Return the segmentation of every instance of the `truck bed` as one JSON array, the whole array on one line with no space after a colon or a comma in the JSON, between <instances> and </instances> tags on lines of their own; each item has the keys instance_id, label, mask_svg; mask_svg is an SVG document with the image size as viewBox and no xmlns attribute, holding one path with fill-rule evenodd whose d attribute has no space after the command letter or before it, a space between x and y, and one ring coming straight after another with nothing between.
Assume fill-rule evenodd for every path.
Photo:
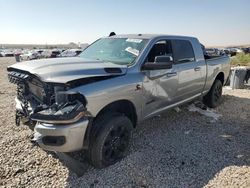
<instances>
[{"instance_id":1,"label":"truck bed","mask_svg":"<svg viewBox=\"0 0 250 188\"><path fill-rule=\"evenodd\" d=\"M207 78L204 90L204 92L207 92L211 87L214 81L214 79L219 72L224 72L224 83L222 84L225 84L229 74L230 70L230 65L229 63L230 59L228 56L224 55L222 56L211 56L211 58L210 59L206 59L207 69Z\"/></svg>"}]
</instances>

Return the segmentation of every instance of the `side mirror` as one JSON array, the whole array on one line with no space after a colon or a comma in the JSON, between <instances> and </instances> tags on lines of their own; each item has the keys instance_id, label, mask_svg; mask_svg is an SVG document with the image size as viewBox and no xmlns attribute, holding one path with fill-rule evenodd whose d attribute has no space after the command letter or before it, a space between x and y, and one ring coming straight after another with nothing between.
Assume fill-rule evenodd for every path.
<instances>
[{"instance_id":1,"label":"side mirror","mask_svg":"<svg viewBox=\"0 0 250 188\"><path fill-rule=\"evenodd\" d=\"M152 62L147 62L143 65L142 70L156 70L167 69L171 69L173 64L173 61L171 56L157 56L156 55L155 60L152 64Z\"/></svg>"}]
</instances>

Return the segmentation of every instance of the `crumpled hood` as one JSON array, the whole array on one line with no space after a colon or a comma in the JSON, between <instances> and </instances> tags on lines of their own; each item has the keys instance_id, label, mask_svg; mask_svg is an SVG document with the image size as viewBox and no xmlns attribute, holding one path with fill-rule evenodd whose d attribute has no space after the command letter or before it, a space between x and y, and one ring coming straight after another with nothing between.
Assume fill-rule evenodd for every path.
<instances>
[{"instance_id":1,"label":"crumpled hood","mask_svg":"<svg viewBox=\"0 0 250 188\"><path fill-rule=\"evenodd\" d=\"M17 63L8 67L7 69L8 71L17 70L21 70L35 75L45 82L62 83L67 83L67 82L83 78L102 76L122 75L126 73L127 69L127 65L119 65L111 63L101 61L97 60L92 60L79 57L60 58L46 59L29 61Z\"/></svg>"}]
</instances>

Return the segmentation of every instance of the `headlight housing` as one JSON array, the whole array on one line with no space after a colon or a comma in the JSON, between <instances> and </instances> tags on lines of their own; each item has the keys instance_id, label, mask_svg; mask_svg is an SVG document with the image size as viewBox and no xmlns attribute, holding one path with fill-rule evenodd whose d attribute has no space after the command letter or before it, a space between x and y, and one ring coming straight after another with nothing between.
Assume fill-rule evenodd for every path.
<instances>
[{"instance_id":1,"label":"headlight housing","mask_svg":"<svg viewBox=\"0 0 250 188\"><path fill-rule=\"evenodd\" d=\"M38 111L32 114L31 114L30 118L34 121L35 121L52 124L68 124L75 123L88 114L85 107L86 103L83 99L85 98L80 94L78 93L72 93L62 92L61 95L65 95L67 99L65 103L57 104L56 103L51 106L47 108L42 108L39 110L35 110Z\"/></svg>"}]
</instances>

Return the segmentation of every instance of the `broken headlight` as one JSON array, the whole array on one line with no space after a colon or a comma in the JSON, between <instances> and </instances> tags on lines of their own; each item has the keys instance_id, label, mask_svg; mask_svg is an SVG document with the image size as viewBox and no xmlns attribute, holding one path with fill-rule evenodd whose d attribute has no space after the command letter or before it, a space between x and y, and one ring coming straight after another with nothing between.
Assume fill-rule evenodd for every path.
<instances>
[{"instance_id":1,"label":"broken headlight","mask_svg":"<svg viewBox=\"0 0 250 188\"><path fill-rule=\"evenodd\" d=\"M83 98L79 98L78 94L73 94L63 93L63 95L66 95L67 101L64 102L66 103L56 104L56 103L49 107L48 108L44 107L40 107L40 109L36 110L35 113L31 114L30 118L35 121L46 123L57 124L70 124L78 121L82 118L87 115L87 114L85 106L86 104L83 100Z\"/></svg>"}]
</instances>

